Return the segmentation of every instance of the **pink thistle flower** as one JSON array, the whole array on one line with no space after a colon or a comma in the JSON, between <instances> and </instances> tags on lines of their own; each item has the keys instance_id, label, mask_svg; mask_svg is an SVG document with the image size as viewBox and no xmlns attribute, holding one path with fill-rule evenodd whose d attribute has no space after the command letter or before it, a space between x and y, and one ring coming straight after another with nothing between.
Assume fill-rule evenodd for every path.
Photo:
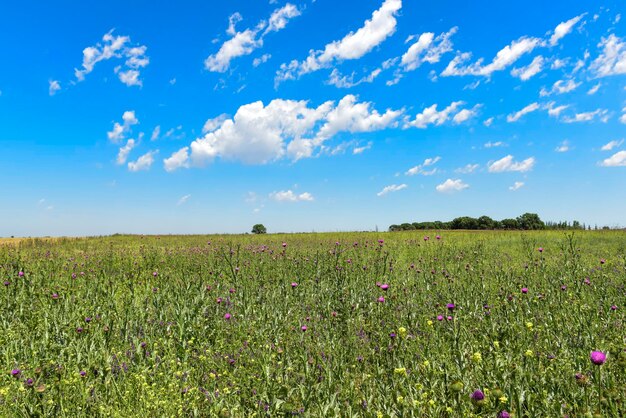
<instances>
[{"instance_id":1,"label":"pink thistle flower","mask_svg":"<svg viewBox=\"0 0 626 418\"><path fill-rule=\"evenodd\" d=\"M381 297L378 297L377 301L380 303L384 303L385 302L385 298L383 296L379 296Z\"/></svg>"},{"instance_id":2,"label":"pink thistle flower","mask_svg":"<svg viewBox=\"0 0 626 418\"><path fill-rule=\"evenodd\" d=\"M229 313L227 313L224 315L224 319L226 320L230 320L232 317L233 316Z\"/></svg>"},{"instance_id":3,"label":"pink thistle flower","mask_svg":"<svg viewBox=\"0 0 626 418\"><path fill-rule=\"evenodd\" d=\"M596 365L602 365L605 363L606 359L606 354L600 351L592 351L590 355L591 362Z\"/></svg>"}]
</instances>

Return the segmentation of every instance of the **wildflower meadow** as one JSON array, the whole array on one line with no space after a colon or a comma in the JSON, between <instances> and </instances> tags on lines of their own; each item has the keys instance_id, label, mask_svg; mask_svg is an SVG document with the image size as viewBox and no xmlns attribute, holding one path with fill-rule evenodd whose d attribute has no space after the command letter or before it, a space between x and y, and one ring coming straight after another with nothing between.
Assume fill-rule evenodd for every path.
<instances>
[{"instance_id":1,"label":"wildflower meadow","mask_svg":"<svg viewBox=\"0 0 626 418\"><path fill-rule=\"evenodd\" d=\"M0 244L1 303L0 312L0 416L13 417L272 417L276 416L433 417L626 417L626 233L622 231L500 231L478 232L448 231L215 236L114 236L75 239L33 240Z\"/></svg>"}]
</instances>

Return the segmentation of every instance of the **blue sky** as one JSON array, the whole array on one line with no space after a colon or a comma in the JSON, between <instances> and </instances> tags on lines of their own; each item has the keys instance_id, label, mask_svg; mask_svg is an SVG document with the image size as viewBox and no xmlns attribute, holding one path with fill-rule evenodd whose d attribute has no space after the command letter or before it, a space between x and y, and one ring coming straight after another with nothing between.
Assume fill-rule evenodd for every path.
<instances>
[{"instance_id":1,"label":"blue sky","mask_svg":"<svg viewBox=\"0 0 626 418\"><path fill-rule=\"evenodd\" d=\"M116 233L187 233L248 232L255 223L264 223L270 232L386 229L392 223L450 219L462 215L506 218L532 210L547 220L577 220L593 225L626 226L626 6L620 1L424 2L402 0L318 1L179 2L176 6L151 2L22 2L0 5L0 236L85 235Z\"/></svg>"}]
</instances>

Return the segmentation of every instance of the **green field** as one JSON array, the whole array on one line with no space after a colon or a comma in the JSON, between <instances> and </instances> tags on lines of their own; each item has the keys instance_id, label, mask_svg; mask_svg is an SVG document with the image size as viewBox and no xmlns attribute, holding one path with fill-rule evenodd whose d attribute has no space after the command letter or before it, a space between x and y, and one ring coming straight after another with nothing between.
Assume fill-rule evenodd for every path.
<instances>
[{"instance_id":1,"label":"green field","mask_svg":"<svg viewBox=\"0 0 626 418\"><path fill-rule=\"evenodd\" d=\"M449 232L421 232L211 236L119 236L81 239L23 240L12 245L0 244L0 271L4 281L0 319L0 416L108 417L205 416L336 416L495 417L499 416L536 417L626 416L626 235L625 231L543 232ZM591 351L607 353L604 365L592 364Z\"/></svg>"}]
</instances>

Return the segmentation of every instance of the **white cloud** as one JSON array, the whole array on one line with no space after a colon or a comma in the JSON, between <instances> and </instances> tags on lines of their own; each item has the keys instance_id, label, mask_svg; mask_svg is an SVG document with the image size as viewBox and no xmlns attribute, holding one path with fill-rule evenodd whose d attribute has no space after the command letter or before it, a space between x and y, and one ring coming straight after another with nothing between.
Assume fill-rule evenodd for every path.
<instances>
[{"instance_id":1,"label":"white cloud","mask_svg":"<svg viewBox=\"0 0 626 418\"><path fill-rule=\"evenodd\" d=\"M290 202L309 201L313 201L314 197L308 192L306 192L299 194L294 193L292 190L288 190L284 191L273 192L269 194L270 199L280 202Z\"/></svg>"},{"instance_id":2,"label":"white cloud","mask_svg":"<svg viewBox=\"0 0 626 418\"><path fill-rule=\"evenodd\" d=\"M323 50L311 51L306 59L300 62L294 60L287 64L282 64L276 75L275 82L278 83L285 80L294 79L304 74L330 67L333 63L338 61L359 59L380 44L395 32L397 22L395 18L402 6L402 0L385 0L379 9L373 12L371 19L365 21L363 26L355 32L351 32L339 40L327 44Z\"/></svg>"},{"instance_id":3,"label":"white cloud","mask_svg":"<svg viewBox=\"0 0 626 418\"><path fill-rule=\"evenodd\" d=\"M603 48L602 52L591 64L589 68L592 73L597 77L602 77L621 74L626 74L626 42L613 34L611 34L606 38L602 38L602 39L598 46Z\"/></svg>"},{"instance_id":4,"label":"white cloud","mask_svg":"<svg viewBox=\"0 0 626 418\"><path fill-rule=\"evenodd\" d=\"M622 140L613 140L602 146L601 149L603 151L610 151L620 146L624 143L624 139L620 139Z\"/></svg>"},{"instance_id":5,"label":"white cloud","mask_svg":"<svg viewBox=\"0 0 626 418\"><path fill-rule=\"evenodd\" d=\"M264 54L260 57L258 57L253 60L253 66L256 67L266 62L271 58L271 54Z\"/></svg>"},{"instance_id":6,"label":"white cloud","mask_svg":"<svg viewBox=\"0 0 626 418\"><path fill-rule=\"evenodd\" d=\"M360 154L367 150L371 149L371 148L373 144L374 143L370 142L364 146L358 147L354 147L353 150L353 154L356 155Z\"/></svg>"},{"instance_id":7,"label":"white cloud","mask_svg":"<svg viewBox=\"0 0 626 418\"><path fill-rule=\"evenodd\" d=\"M118 153L117 160L117 165L121 165L125 164L128 158L129 152L134 148L136 144L134 139L129 139L126 144L126 145L120 148Z\"/></svg>"},{"instance_id":8,"label":"white cloud","mask_svg":"<svg viewBox=\"0 0 626 418\"><path fill-rule=\"evenodd\" d=\"M569 141L565 140L555 148L555 151L561 153L566 152L570 150L569 143Z\"/></svg>"},{"instance_id":9,"label":"white cloud","mask_svg":"<svg viewBox=\"0 0 626 418\"><path fill-rule=\"evenodd\" d=\"M279 9L274 10L270 17L268 25L264 33L275 32L279 31L285 28L289 20L293 18L301 15L300 10L295 6L289 3L286 4L286 5Z\"/></svg>"},{"instance_id":10,"label":"white cloud","mask_svg":"<svg viewBox=\"0 0 626 418\"><path fill-rule=\"evenodd\" d=\"M401 57L401 65L405 71L411 71L417 69L424 61L433 64L439 62L442 55L448 52L452 51L452 43L449 38L457 32L458 27L453 27L447 32L443 33L436 37L432 32L423 33L418 38Z\"/></svg>"},{"instance_id":11,"label":"white cloud","mask_svg":"<svg viewBox=\"0 0 626 418\"><path fill-rule=\"evenodd\" d=\"M555 102L551 102L546 105L546 106L549 116L558 118L562 112L564 110L570 107L570 105L562 105L555 107Z\"/></svg>"},{"instance_id":12,"label":"white cloud","mask_svg":"<svg viewBox=\"0 0 626 418\"><path fill-rule=\"evenodd\" d=\"M626 151L619 151L610 157L602 161L600 165L607 167L613 167L622 166L626 167Z\"/></svg>"},{"instance_id":13,"label":"white cloud","mask_svg":"<svg viewBox=\"0 0 626 418\"><path fill-rule=\"evenodd\" d=\"M86 75L93 71L95 65L99 62L111 59L126 59L123 65L116 66L115 71L118 75L120 81L129 86L137 85L141 86L140 74L139 69L146 67L149 63L149 59L146 55L147 47L143 45L133 47L129 46L130 41L130 37L126 36L117 36L113 34L113 29L103 36L101 43L88 47L83 50L83 58L82 69L75 69L75 75L78 81L83 81Z\"/></svg>"},{"instance_id":14,"label":"white cloud","mask_svg":"<svg viewBox=\"0 0 626 418\"><path fill-rule=\"evenodd\" d=\"M487 119L483 122L484 126L489 127L491 126L494 120L494 117L491 117Z\"/></svg>"},{"instance_id":15,"label":"white cloud","mask_svg":"<svg viewBox=\"0 0 626 418\"><path fill-rule=\"evenodd\" d=\"M391 184L393 185L385 186L379 193L378 191L377 196L381 197L389 193L396 192L407 188L408 186L405 184L395 185L397 184Z\"/></svg>"},{"instance_id":16,"label":"white cloud","mask_svg":"<svg viewBox=\"0 0 626 418\"><path fill-rule=\"evenodd\" d=\"M559 24L555 29L551 37L550 38L549 42L551 46L556 46L560 39L561 39L569 33L570 33L572 29L586 14L582 14Z\"/></svg>"},{"instance_id":17,"label":"white cloud","mask_svg":"<svg viewBox=\"0 0 626 418\"><path fill-rule=\"evenodd\" d=\"M454 171L457 173L466 174L474 173L473 172L479 168L479 164L467 164L466 166L458 168Z\"/></svg>"},{"instance_id":18,"label":"white cloud","mask_svg":"<svg viewBox=\"0 0 626 418\"><path fill-rule=\"evenodd\" d=\"M535 75L542 71L544 60L543 56L536 56L533 60L528 66L517 68L511 69L511 75L519 78L523 81L527 81Z\"/></svg>"},{"instance_id":19,"label":"white cloud","mask_svg":"<svg viewBox=\"0 0 626 418\"><path fill-rule=\"evenodd\" d=\"M620 120L621 123L626 124L626 108L625 106L622 110L622 112L624 112L621 116L619 120Z\"/></svg>"},{"instance_id":20,"label":"white cloud","mask_svg":"<svg viewBox=\"0 0 626 418\"><path fill-rule=\"evenodd\" d=\"M507 145L507 144L501 141L497 141L495 142L488 142L484 144L484 147L487 148L502 147Z\"/></svg>"},{"instance_id":21,"label":"white cloud","mask_svg":"<svg viewBox=\"0 0 626 418\"><path fill-rule=\"evenodd\" d=\"M191 194L188 194L183 196L178 200L177 205L178 206L185 204L191 197Z\"/></svg>"},{"instance_id":22,"label":"white cloud","mask_svg":"<svg viewBox=\"0 0 626 418\"><path fill-rule=\"evenodd\" d=\"M175 152L168 158L164 159L164 169L168 172L174 171L179 168L189 168L189 152L188 154L189 147L185 147Z\"/></svg>"},{"instance_id":23,"label":"white cloud","mask_svg":"<svg viewBox=\"0 0 626 418\"><path fill-rule=\"evenodd\" d=\"M340 100L336 107L329 111L326 116L326 122L320 129L316 137L320 139L326 139L331 137L337 133L343 131L354 133L359 132L367 132L379 130L394 125L397 119L403 112L402 110L395 110L387 109L385 113L381 114L376 110L371 108L372 104L369 102L357 102L357 97L353 95L347 95Z\"/></svg>"},{"instance_id":24,"label":"white cloud","mask_svg":"<svg viewBox=\"0 0 626 418\"><path fill-rule=\"evenodd\" d=\"M215 131L215 130L219 128L222 124L228 117L228 115L224 114L222 114L218 116L217 117L208 119L205 123L203 127L202 132L204 134Z\"/></svg>"},{"instance_id":25,"label":"white cloud","mask_svg":"<svg viewBox=\"0 0 626 418\"><path fill-rule=\"evenodd\" d=\"M538 103L535 102L528 105L519 111L514 113L507 116L507 122L515 122L519 120L522 116L540 109L540 107Z\"/></svg>"},{"instance_id":26,"label":"white cloud","mask_svg":"<svg viewBox=\"0 0 626 418\"><path fill-rule=\"evenodd\" d=\"M55 80L50 80L49 83L49 95L52 96L56 94L61 88L59 81Z\"/></svg>"},{"instance_id":27,"label":"white cloud","mask_svg":"<svg viewBox=\"0 0 626 418\"><path fill-rule=\"evenodd\" d=\"M551 65L551 69L558 69L562 68L567 64L566 60L558 59L558 58L553 60Z\"/></svg>"},{"instance_id":28,"label":"white cloud","mask_svg":"<svg viewBox=\"0 0 626 418\"><path fill-rule=\"evenodd\" d=\"M240 14L236 13L230 16L228 30L225 32L232 37L224 42L216 53L207 57L204 63L206 69L213 72L224 72L228 70L233 59L250 54L255 50L263 46L264 37L267 33L282 30L287 24L290 19L300 15L299 9L288 2L286 5L279 9L274 10L269 19L269 23L264 20L260 22L252 29L248 28L241 32L236 31L235 26L242 18ZM263 56L254 66L262 63Z\"/></svg>"},{"instance_id":29,"label":"white cloud","mask_svg":"<svg viewBox=\"0 0 626 418\"><path fill-rule=\"evenodd\" d=\"M456 124L460 124L474 117L478 114L478 111L481 106L479 103L478 105L476 105L471 109L463 109L456 114L453 118L453 123Z\"/></svg>"},{"instance_id":30,"label":"white cloud","mask_svg":"<svg viewBox=\"0 0 626 418\"><path fill-rule=\"evenodd\" d=\"M373 82L376 77L380 74L382 70L378 67L367 75L354 82L355 72L353 72L349 75L343 75L335 68L331 73L328 83L329 84L339 88L349 88L353 87L362 83L369 83Z\"/></svg>"},{"instance_id":31,"label":"white cloud","mask_svg":"<svg viewBox=\"0 0 626 418\"><path fill-rule=\"evenodd\" d=\"M108 139L114 143L118 143L124 139L125 134L129 132L132 126L138 124L139 120L136 118L135 111L125 111L122 117L123 123L121 124L115 121L112 131L107 132Z\"/></svg>"},{"instance_id":32,"label":"white cloud","mask_svg":"<svg viewBox=\"0 0 626 418\"><path fill-rule=\"evenodd\" d=\"M597 117L602 122L606 123L608 121L609 117L608 111L605 109L597 109L594 111L577 113L572 117L564 117L562 120L563 122L568 123L587 122L595 120Z\"/></svg>"},{"instance_id":33,"label":"white cloud","mask_svg":"<svg viewBox=\"0 0 626 418\"><path fill-rule=\"evenodd\" d=\"M159 138L161 130L160 125L157 125L154 129L151 135L151 141L155 141Z\"/></svg>"},{"instance_id":34,"label":"white cloud","mask_svg":"<svg viewBox=\"0 0 626 418\"><path fill-rule=\"evenodd\" d=\"M597 83L597 84L593 86L593 87L588 90L587 94L589 95L593 95L598 92L599 88L601 87L601 83Z\"/></svg>"},{"instance_id":35,"label":"white cloud","mask_svg":"<svg viewBox=\"0 0 626 418\"><path fill-rule=\"evenodd\" d=\"M443 76L462 76L467 75L484 76L489 77L494 72L503 70L513 64L524 55L533 51L536 47L541 45L542 41L538 38L526 37L521 37L499 51L490 63L484 66L482 58L471 64L465 65L463 64L471 58L471 53L459 53L448 65L441 74Z\"/></svg>"},{"instance_id":36,"label":"white cloud","mask_svg":"<svg viewBox=\"0 0 626 418\"><path fill-rule=\"evenodd\" d=\"M523 187L525 183L524 182L516 181L513 185L509 187L509 190L513 191L517 191L518 190L522 187Z\"/></svg>"},{"instance_id":37,"label":"white cloud","mask_svg":"<svg viewBox=\"0 0 626 418\"><path fill-rule=\"evenodd\" d=\"M424 168L432 166L435 164L442 158L438 156L432 158L428 158L421 164L413 167L406 171L404 175L411 176L420 174L426 176L434 174L437 172L437 169L435 168L428 170Z\"/></svg>"},{"instance_id":38,"label":"white cloud","mask_svg":"<svg viewBox=\"0 0 626 418\"><path fill-rule=\"evenodd\" d=\"M158 153L158 149L154 151L151 151L139 157L136 161L132 162L132 161L128 163L128 167L129 171L133 172L142 171L148 170L154 162L154 155Z\"/></svg>"},{"instance_id":39,"label":"white cloud","mask_svg":"<svg viewBox=\"0 0 626 418\"><path fill-rule=\"evenodd\" d=\"M437 111L438 104L434 104L422 111L422 113L417 114L413 120L406 120L404 128L411 127L416 127L422 129L426 128L428 125L432 124L439 126L443 124L451 118L451 114L456 114L453 118L455 123L459 123L469 117L474 116L477 108L476 106L470 111L464 113L459 116L459 113L463 112L463 110L457 111L464 103L463 101L457 101L452 103L441 111Z\"/></svg>"},{"instance_id":40,"label":"white cloud","mask_svg":"<svg viewBox=\"0 0 626 418\"><path fill-rule=\"evenodd\" d=\"M559 80L554 83L551 90L547 90L543 87L540 92L540 96L544 97L553 94L562 94L570 92L576 89L581 83L577 83L572 79L566 80L568 81L563 80Z\"/></svg>"},{"instance_id":41,"label":"white cloud","mask_svg":"<svg viewBox=\"0 0 626 418\"><path fill-rule=\"evenodd\" d=\"M276 99L265 105L260 101L240 106L233 118L221 117L217 122L213 121L204 136L193 141L190 146L191 151L187 159L182 149L169 163L170 170L183 166L202 166L217 157L227 160L236 160L248 164L264 164L286 156L293 160L310 157L323 146L324 142L340 132L354 133L375 131L395 126L403 111L387 109L384 113L379 113L370 102L358 102L355 95L347 95L336 104L330 100L317 107L309 107L307 100L300 101Z\"/></svg>"},{"instance_id":42,"label":"white cloud","mask_svg":"<svg viewBox=\"0 0 626 418\"><path fill-rule=\"evenodd\" d=\"M465 183L460 179L447 179L445 182L436 186L436 190L441 193L449 193L463 190L469 188L469 185Z\"/></svg>"},{"instance_id":43,"label":"white cloud","mask_svg":"<svg viewBox=\"0 0 626 418\"><path fill-rule=\"evenodd\" d=\"M534 157L528 158L520 162L515 162L512 155L507 155L501 159L494 162L490 162L488 165L488 171L492 173L509 172L509 171L520 172L524 172L532 170L535 163Z\"/></svg>"}]
</instances>

